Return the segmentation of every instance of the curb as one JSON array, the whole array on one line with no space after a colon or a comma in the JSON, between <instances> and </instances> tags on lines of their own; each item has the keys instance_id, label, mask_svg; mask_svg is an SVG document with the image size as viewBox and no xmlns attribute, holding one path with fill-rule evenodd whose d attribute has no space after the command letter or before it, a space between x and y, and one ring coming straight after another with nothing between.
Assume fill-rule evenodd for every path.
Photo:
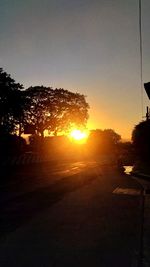
<instances>
[{"instance_id":1,"label":"curb","mask_svg":"<svg viewBox=\"0 0 150 267\"><path fill-rule=\"evenodd\" d=\"M136 177L143 178L141 179L149 180L150 183L150 175L149 175L142 173L141 173L137 171L138 172L134 171L131 171L130 174Z\"/></svg>"},{"instance_id":2,"label":"curb","mask_svg":"<svg viewBox=\"0 0 150 267\"><path fill-rule=\"evenodd\" d=\"M150 175L144 174L145 173L134 172L130 172L130 175L136 177L135 179L136 179L138 183L142 186L144 190L144 194L150 194Z\"/></svg>"}]
</instances>

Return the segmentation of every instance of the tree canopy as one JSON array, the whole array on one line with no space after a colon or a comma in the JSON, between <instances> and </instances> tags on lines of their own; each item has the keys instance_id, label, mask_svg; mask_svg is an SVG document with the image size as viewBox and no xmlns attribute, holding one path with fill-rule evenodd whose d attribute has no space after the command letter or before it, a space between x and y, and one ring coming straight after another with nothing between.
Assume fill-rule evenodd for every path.
<instances>
[{"instance_id":1,"label":"tree canopy","mask_svg":"<svg viewBox=\"0 0 150 267\"><path fill-rule=\"evenodd\" d=\"M115 145L121 140L121 136L114 131L115 130L109 129L100 130L102 129L95 129L97 130L92 130L90 135L92 139L95 139L98 143L102 143L103 144L104 142L111 145Z\"/></svg>"},{"instance_id":2,"label":"tree canopy","mask_svg":"<svg viewBox=\"0 0 150 267\"><path fill-rule=\"evenodd\" d=\"M100 151L107 152L114 152L114 149L118 144L121 140L121 136L114 131L115 130L109 129L100 130L102 129L95 129L97 130L92 130L90 135L89 138L89 146L95 153L99 153Z\"/></svg>"},{"instance_id":3,"label":"tree canopy","mask_svg":"<svg viewBox=\"0 0 150 267\"><path fill-rule=\"evenodd\" d=\"M57 132L66 131L71 127L74 126L78 127L83 126L86 124L88 117L88 110L89 106L86 101L84 95L78 93L74 93L67 90L61 89L63 88L57 89L53 89L50 87L38 86L33 87L29 87L25 92L26 98L30 104L25 113L25 123L34 127L37 133L43 136L44 131L47 130L51 133L57 134Z\"/></svg>"},{"instance_id":4,"label":"tree canopy","mask_svg":"<svg viewBox=\"0 0 150 267\"><path fill-rule=\"evenodd\" d=\"M146 120L148 121L143 121L136 125L133 130L132 135L132 140L135 150L140 158L145 160L149 159L150 143L150 120Z\"/></svg>"},{"instance_id":5,"label":"tree canopy","mask_svg":"<svg viewBox=\"0 0 150 267\"><path fill-rule=\"evenodd\" d=\"M0 67L0 133L11 133L17 131L21 134L26 129L30 129L30 133L32 132L42 136L44 135L44 131L46 130L50 133L56 134L61 131L65 132L69 130L72 126L81 127L85 126L88 118L88 112L89 106L85 99L85 96L81 94L68 91L61 88L59 89L52 89L51 87L37 86L32 87L32 86L25 90L21 90L24 88L21 84L17 83Z\"/></svg>"},{"instance_id":6,"label":"tree canopy","mask_svg":"<svg viewBox=\"0 0 150 267\"><path fill-rule=\"evenodd\" d=\"M23 102L22 91L23 87L21 84L17 83L11 78L9 74L7 74L1 67L0 69L0 133L9 133L13 131L14 131L15 127L19 120L22 115L23 117Z\"/></svg>"}]
</instances>

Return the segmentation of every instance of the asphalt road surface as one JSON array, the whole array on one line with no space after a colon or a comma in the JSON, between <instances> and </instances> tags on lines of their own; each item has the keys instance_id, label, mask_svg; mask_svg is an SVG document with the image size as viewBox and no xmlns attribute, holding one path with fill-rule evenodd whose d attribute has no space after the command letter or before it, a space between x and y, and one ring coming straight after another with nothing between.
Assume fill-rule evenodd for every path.
<instances>
[{"instance_id":1,"label":"asphalt road surface","mask_svg":"<svg viewBox=\"0 0 150 267\"><path fill-rule=\"evenodd\" d=\"M5 183L1 186L1 192L0 205L1 209L0 228L0 267L28 267L32 266L39 267L56 267L60 266L71 267L89 266L96 267L119 266L124 267L137 266L140 253L141 215L141 207L142 199L140 186L128 176L120 174L115 167L108 163L102 165L102 162L86 161L86 162L47 164L17 170L13 173L9 174L14 178L9 184Z\"/></svg>"}]
</instances>

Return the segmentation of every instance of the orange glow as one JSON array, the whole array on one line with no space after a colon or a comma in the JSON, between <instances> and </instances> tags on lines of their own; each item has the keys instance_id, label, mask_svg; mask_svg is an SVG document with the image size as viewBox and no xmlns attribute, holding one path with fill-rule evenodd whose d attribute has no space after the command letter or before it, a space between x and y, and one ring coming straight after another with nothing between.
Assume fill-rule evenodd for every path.
<instances>
[{"instance_id":1,"label":"orange glow","mask_svg":"<svg viewBox=\"0 0 150 267\"><path fill-rule=\"evenodd\" d=\"M88 137L88 131L82 131L78 129L74 129L69 133L69 137L73 140L79 143L85 143Z\"/></svg>"}]
</instances>

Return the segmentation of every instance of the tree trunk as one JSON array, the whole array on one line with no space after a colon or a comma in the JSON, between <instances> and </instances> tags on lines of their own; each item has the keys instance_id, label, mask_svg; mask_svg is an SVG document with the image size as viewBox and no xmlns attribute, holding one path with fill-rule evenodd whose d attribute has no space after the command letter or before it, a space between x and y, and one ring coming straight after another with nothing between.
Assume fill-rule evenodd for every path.
<instances>
[{"instance_id":1,"label":"tree trunk","mask_svg":"<svg viewBox=\"0 0 150 267\"><path fill-rule=\"evenodd\" d=\"M43 140L44 137L44 131L45 130L41 131L41 136Z\"/></svg>"},{"instance_id":2,"label":"tree trunk","mask_svg":"<svg viewBox=\"0 0 150 267\"><path fill-rule=\"evenodd\" d=\"M21 123L19 123L19 136L20 138L22 133L21 128Z\"/></svg>"}]
</instances>

